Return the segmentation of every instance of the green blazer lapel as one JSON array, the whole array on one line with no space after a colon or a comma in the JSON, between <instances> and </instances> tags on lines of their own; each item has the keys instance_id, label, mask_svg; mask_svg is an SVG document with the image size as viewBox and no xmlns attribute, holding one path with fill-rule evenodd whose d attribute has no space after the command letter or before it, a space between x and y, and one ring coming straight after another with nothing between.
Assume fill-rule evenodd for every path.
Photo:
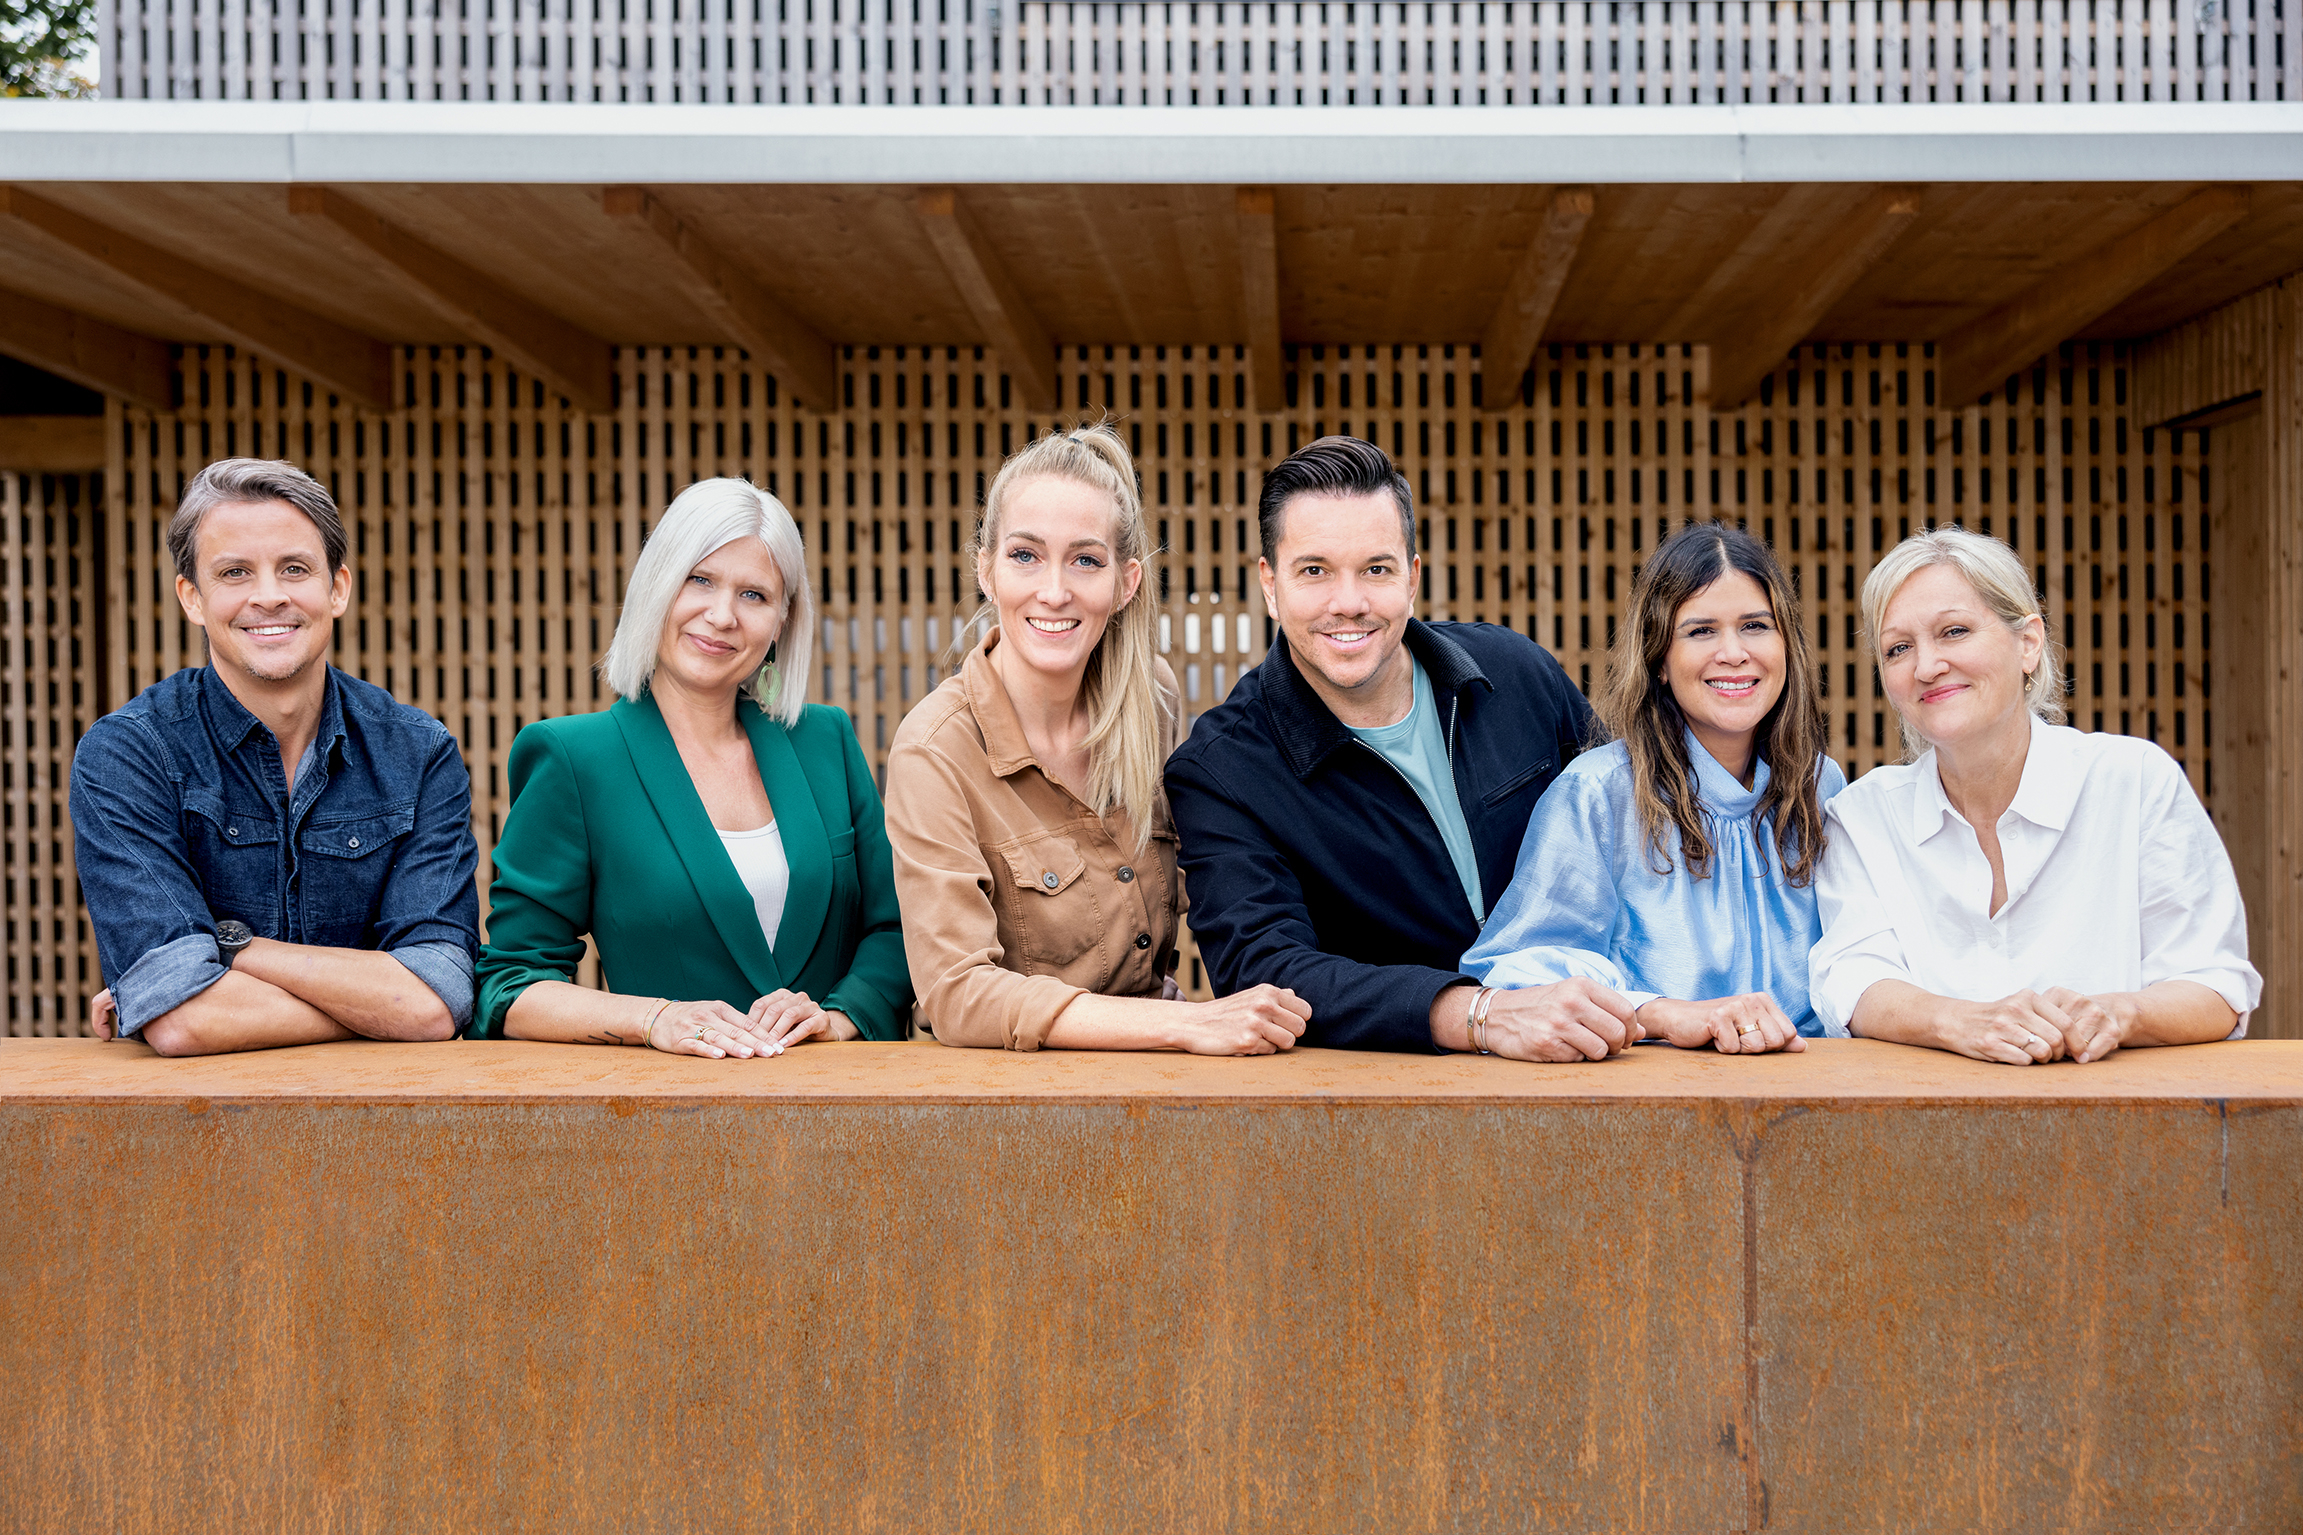
<instances>
[{"instance_id":1,"label":"green blazer lapel","mask_svg":"<svg viewBox=\"0 0 2303 1535\"><path fill-rule=\"evenodd\" d=\"M830 829L804 769L783 725L744 699L737 705L753 747L755 760L775 816L789 872L787 896L774 947L786 974L795 974L806 964L825 926L832 889Z\"/></svg>"},{"instance_id":2,"label":"green blazer lapel","mask_svg":"<svg viewBox=\"0 0 2303 1535\"><path fill-rule=\"evenodd\" d=\"M750 893L742 883L705 810L652 696L635 703L619 702L611 708L639 778L712 923L757 996L782 988L784 977L761 930Z\"/></svg>"}]
</instances>

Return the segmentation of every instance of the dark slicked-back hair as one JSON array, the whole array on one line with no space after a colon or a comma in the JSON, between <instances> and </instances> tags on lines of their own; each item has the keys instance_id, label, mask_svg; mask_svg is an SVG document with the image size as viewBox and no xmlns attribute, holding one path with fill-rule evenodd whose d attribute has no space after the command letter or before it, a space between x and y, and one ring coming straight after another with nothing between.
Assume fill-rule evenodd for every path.
<instances>
[{"instance_id":1,"label":"dark slicked-back hair","mask_svg":"<svg viewBox=\"0 0 2303 1535\"><path fill-rule=\"evenodd\" d=\"M337 508L327 489L297 466L289 462L236 458L213 462L198 473L187 486L167 529L167 543L177 571L185 580L197 586L196 537L206 514L218 505L281 501L304 513L320 534L330 576L345 563L349 541Z\"/></svg>"},{"instance_id":2,"label":"dark slicked-back hair","mask_svg":"<svg viewBox=\"0 0 2303 1535\"><path fill-rule=\"evenodd\" d=\"M1370 494L1389 491L1398 507L1409 559L1417 554L1413 495L1408 481L1380 446L1349 436L1325 436L1305 446L1275 465L1265 477L1259 502L1259 528L1264 558L1276 563L1283 516L1289 501L1299 496Z\"/></svg>"}]
</instances>

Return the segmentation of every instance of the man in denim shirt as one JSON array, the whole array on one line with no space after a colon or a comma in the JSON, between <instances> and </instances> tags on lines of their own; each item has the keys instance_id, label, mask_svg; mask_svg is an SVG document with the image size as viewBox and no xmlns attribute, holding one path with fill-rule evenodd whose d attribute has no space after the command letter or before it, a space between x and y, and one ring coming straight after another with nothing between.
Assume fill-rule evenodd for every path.
<instances>
[{"instance_id":1,"label":"man in denim shirt","mask_svg":"<svg viewBox=\"0 0 2303 1535\"><path fill-rule=\"evenodd\" d=\"M167 530L183 610L206 634L211 665L172 674L90 728L72 762L71 801L78 869L108 988L91 1006L97 1036L138 1036L163 1055L205 1054L344 1039L447 1040L469 1019L477 945L476 849L469 822L470 781L453 737L433 718L328 665L335 623L351 596L346 534L328 491L292 464L235 458L210 465L191 482Z\"/></svg>"}]
</instances>

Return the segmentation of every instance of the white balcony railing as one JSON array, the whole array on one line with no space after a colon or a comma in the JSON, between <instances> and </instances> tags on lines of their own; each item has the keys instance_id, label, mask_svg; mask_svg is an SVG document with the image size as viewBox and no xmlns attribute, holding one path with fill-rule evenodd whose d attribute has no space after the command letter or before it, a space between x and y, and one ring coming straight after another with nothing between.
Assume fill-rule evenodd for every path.
<instances>
[{"instance_id":1,"label":"white balcony railing","mask_svg":"<svg viewBox=\"0 0 2303 1535\"><path fill-rule=\"evenodd\" d=\"M1486 3L1066 3L1062 0L100 0L106 95L133 98L695 103L1198 106L2242 101L2303 100L2303 0L1490 0Z\"/></svg>"}]
</instances>

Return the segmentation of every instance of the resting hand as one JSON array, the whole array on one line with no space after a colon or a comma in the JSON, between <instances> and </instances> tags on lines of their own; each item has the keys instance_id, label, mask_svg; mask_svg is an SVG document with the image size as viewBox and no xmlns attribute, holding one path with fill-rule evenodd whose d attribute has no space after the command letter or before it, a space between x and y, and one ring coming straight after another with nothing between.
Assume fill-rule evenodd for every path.
<instances>
[{"instance_id":1,"label":"resting hand","mask_svg":"<svg viewBox=\"0 0 2303 1535\"><path fill-rule=\"evenodd\" d=\"M763 1053L773 1055L811 1038L843 1038L837 1026L845 1017L825 1010L804 993L781 989L755 1000L747 1017L754 1035L764 1041ZM856 1032L851 1024L845 1037L854 1037Z\"/></svg>"},{"instance_id":2,"label":"resting hand","mask_svg":"<svg viewBox=\"0 0 2303 1535\"><path fill-rule=\"evenodd\" d=\"M2088 996L2063 987L2051 987L2040 994L2043 1001L2059 1009L2068 1021L2062 1030L2065 1053L2075 1062L2085 1063L2103 1059L2116 1050L2132 1035L2141 1013L2133 994Z\"/></svg>"},{"instance_id":3,"label":"resting hand","mask_svg":"<svg viewBox=\"0 0 2303 1535\"><path fill-rule=\"evenodd\" d=\"M1721 1053L1797 1052L1805 1049L1804 1041L1773 997L1762 992L1716 999L1688 1001L1658 998L1638 1008L1637 1018L1647 1036L1660 1038L1680 1048L1697 1048L1710 1043Z\"/></svg>"},{"instance_id":4,"label":"resting hand","mask_svg":"<svg viewBox=\"0 0 2303 1535\"><path fill-rule=\"evenodd\" d=\"M1171 974L1162 977L1160 996L1160 1000L1173 1002L1185 1000L1185 994L1175 976Z\"/></svg>"},{"instance_id":5,"label":"resting hand","mask_svg":"<svg viewBox=\"0 0 2303 1535\"><path fill-rule=\"evenodd\" d=\"M91 1036L101 1040L111 1040L117 1036L117 1006L110 988L104 988L90 1000L89 1025Z\"/></svg>"},{"instance_id":6,"label":"resting hand","mask_svg":"<svg viewBox=\"0 0 2303 1535\"><path fill-rule=\"evenodd\" d=\"M664 1053L683 1054L715 1059L730 1057L743 1058L770 1053L768 1037L753 1026L751 1020L722 1001L674 1001L662 1007L647 1026L645 1043Z\"/></svg>"},{"instance_id":7,"label":"resting hand","mask_svg":"<svg viewBox=\"0 0 2303 1535\"><path fill-rule=\"evenodd\" d=\"M1245 1055L1273 1053L1290 1049L1303 1034L1313 1013L1310 1005L1291 990L1262 983L1231 996L1204 1003L1178 1005L1173 1011L1177 1020L1171 1027L1170 1045L1191 1053L1215 1055Z\"/></svg>"},{"instance_id":8,"label":"resting hand","mask_svg":"<svg viewBox=\"0 0 2303 1535\"><path fill-rule=\"evenodd\" d=\"M1552 1061L1600 1060L1619 1053L1645 1036L1630 1002L1616 991L1590 979L1577 977L1539 987L1497 991L1491 1000L1484 1031L1490 1053L1521 1060Z\"/></svg>"},{"instance_id":9,"label":"resting hand","mask_svg":"<svg viewBox=\"0 0 2303 1535\"><path fill-rule=\"evenodd\" d=\"M2066 1036L2073 1023L2066 1009L2046 995L2026 989L1992 1002L1952 1002L1939 1019L1937 1032L1944 1048L1984 1061L2026 1065L2057 1059L2069 1053Z\"/></svg>"}]
</instances>

